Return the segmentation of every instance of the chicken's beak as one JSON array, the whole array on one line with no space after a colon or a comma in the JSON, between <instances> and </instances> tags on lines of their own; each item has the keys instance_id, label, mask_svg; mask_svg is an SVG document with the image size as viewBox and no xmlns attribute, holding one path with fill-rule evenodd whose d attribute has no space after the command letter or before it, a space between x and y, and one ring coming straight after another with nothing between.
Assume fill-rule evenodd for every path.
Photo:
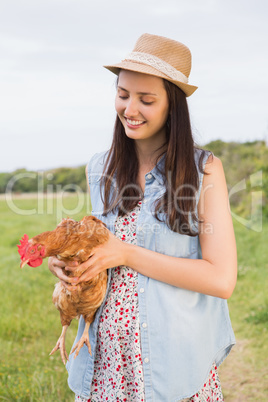
<instances>
[{"instance_id":1,"label":"chicken's beak","mask_svg":"<svg viewBox=\"0 0 268 402\"><path fill-rule=\"evenodd\" d=\"M31 260L29 259L21 261L20 268L22 268Z\"/></svg>"}]
</instances>

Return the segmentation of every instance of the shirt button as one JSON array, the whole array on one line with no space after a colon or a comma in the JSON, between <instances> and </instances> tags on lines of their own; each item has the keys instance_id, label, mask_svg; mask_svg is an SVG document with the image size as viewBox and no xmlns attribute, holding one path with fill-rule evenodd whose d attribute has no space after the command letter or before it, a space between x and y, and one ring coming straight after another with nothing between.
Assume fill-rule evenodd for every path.
<instances>
[{"instance_id":1,"label":"shirt button","mask_svg":"<svg viewBox=\"0 0 268 402\"><path fill-rule=\"evenodd\" d=\"M142 231L142 226L139 226L138 229L138 231Z\"/></svg>"},{"instance_id":2,"label":"shirt button","mask_svg":"<svg viewBox=\"0 0 268 402\"><path fill-rule=\"evenodd\" d=\"M145 357L147 358L144 358L144 363L148 363L149 362L149 358Z\"/></svg>"},{"instance_id":3,"label":"shirt button","mask_svg":"<svg viewBox=\"0 0 268 402\"><path fill-rule=\"evenodd\" d=\"M146 204L148 200L146 199L144 199L143 203Z\"/></svg>"},{"instance_id":4,"label":"shirt button","mask_svg":"<svg viewBox=\"0 0 268 402\"><path fill-rule=\"evenodd\" d=\"M152 174L148 174L146 178L149 179L153 178L152 177Z\"/></svg>"},{"instance_id":5,"label":"shirt button","mask_svg":"<svg viewBox=\"0 0 268 402\"><path fill-rule=\"evenodd\" d=\"M143 323L142 326L143 328L147 328L147 323Z\"/></svg>"},{"instance_id":6,"label":"shirt button","mask_svg":"<svg viewBox=\"0 0 268 402\"><path fill-rule=\"evenodd\" d=\"M143 293L144 292L144 288L140 288L140 293Z\"/></svg>"}]
</instances>

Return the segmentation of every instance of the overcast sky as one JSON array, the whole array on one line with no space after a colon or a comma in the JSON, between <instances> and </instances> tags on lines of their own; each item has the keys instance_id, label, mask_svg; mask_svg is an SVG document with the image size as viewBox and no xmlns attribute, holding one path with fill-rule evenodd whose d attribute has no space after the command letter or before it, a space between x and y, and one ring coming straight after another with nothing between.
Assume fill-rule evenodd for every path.
<instances>
[{"instance_id":1,"label":"overcast sky","mask_svg":"<svg viewBox=\"0 0 268 402\"><path fill-rule=\"evenodd\" d=\"M108 148L111 142L115 113L114 108L115 76L101 66L119 61L132 50L138 37L145 32L169 37L186 44L192 52L192 70L189 82L200 87L189 99L189 103L195 139L201 145L215 139L240 142L268 139L268 2L264 0L64 0L2 0L0 7L0 119L1 147L0 172L9 171L20 168L39 170L62 166L76 166L85 164L94 153Z\"/></svg>"}]
</instances>

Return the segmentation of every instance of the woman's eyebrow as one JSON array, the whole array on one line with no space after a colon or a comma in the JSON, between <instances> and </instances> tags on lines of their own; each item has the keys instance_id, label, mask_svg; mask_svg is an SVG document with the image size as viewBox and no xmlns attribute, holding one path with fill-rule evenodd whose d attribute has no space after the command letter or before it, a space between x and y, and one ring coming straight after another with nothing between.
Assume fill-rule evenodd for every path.
<instances>
[{"instance_id":1,"label":"woman's eyebrow","mask_svg":"<svg viewBox=\"0 0 268 402\"><path fill-rule=\"evenodd\" d=\"M141 95L147 95L156 96L158 95L150 92L139 92L136 94ZM127 92L129 91L124 88L119 86L118 87L118 88L126 92Z\"/></svg>"}]
</instances>

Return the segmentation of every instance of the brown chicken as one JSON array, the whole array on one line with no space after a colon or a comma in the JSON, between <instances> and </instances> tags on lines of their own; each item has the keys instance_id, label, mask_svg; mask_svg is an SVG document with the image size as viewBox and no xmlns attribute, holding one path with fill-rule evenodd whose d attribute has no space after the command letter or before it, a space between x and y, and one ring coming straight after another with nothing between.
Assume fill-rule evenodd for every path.
<instances>
[{"instance_id":1,"label":"brown chicken","mask_svg":"<svg viewBox=\"0 0 268 402\"><path fill-rule=\"evenodd\" d=\"M18 250L21 257L21 268L26 264L33 267L40 266L44 258L51 256L55 256L59 259L67 263L70 261L78 261L79 264L87 260L91 255L92 249L97 246L104 243L108 240L108 230L102 222L93 216L86 216L79 222L72 219L63 219L61 223L52 231L48 231L40 234L29 240L28 236L24 235L18 246ZM53 302L60 313L62 327L62 332L55 346L50 354L52 354L59 348L63 364L68 357L65 346L65 338L68 327L73 319L82 315L86 323L83 335L71 351L72 354L76 349L75 358L84 344L86 344L91 355L91 346L89 340L89 328L94 319L95 313L100 306L105 296L107 284L107 271L105 270L87 282L83 282L77 285L74 291L67 290L61 282L56 283L53 295ZM79 277L83 272L78 269L72 272L64 270L65 274L71 277Z\"/></svg>"}]
</instances>

